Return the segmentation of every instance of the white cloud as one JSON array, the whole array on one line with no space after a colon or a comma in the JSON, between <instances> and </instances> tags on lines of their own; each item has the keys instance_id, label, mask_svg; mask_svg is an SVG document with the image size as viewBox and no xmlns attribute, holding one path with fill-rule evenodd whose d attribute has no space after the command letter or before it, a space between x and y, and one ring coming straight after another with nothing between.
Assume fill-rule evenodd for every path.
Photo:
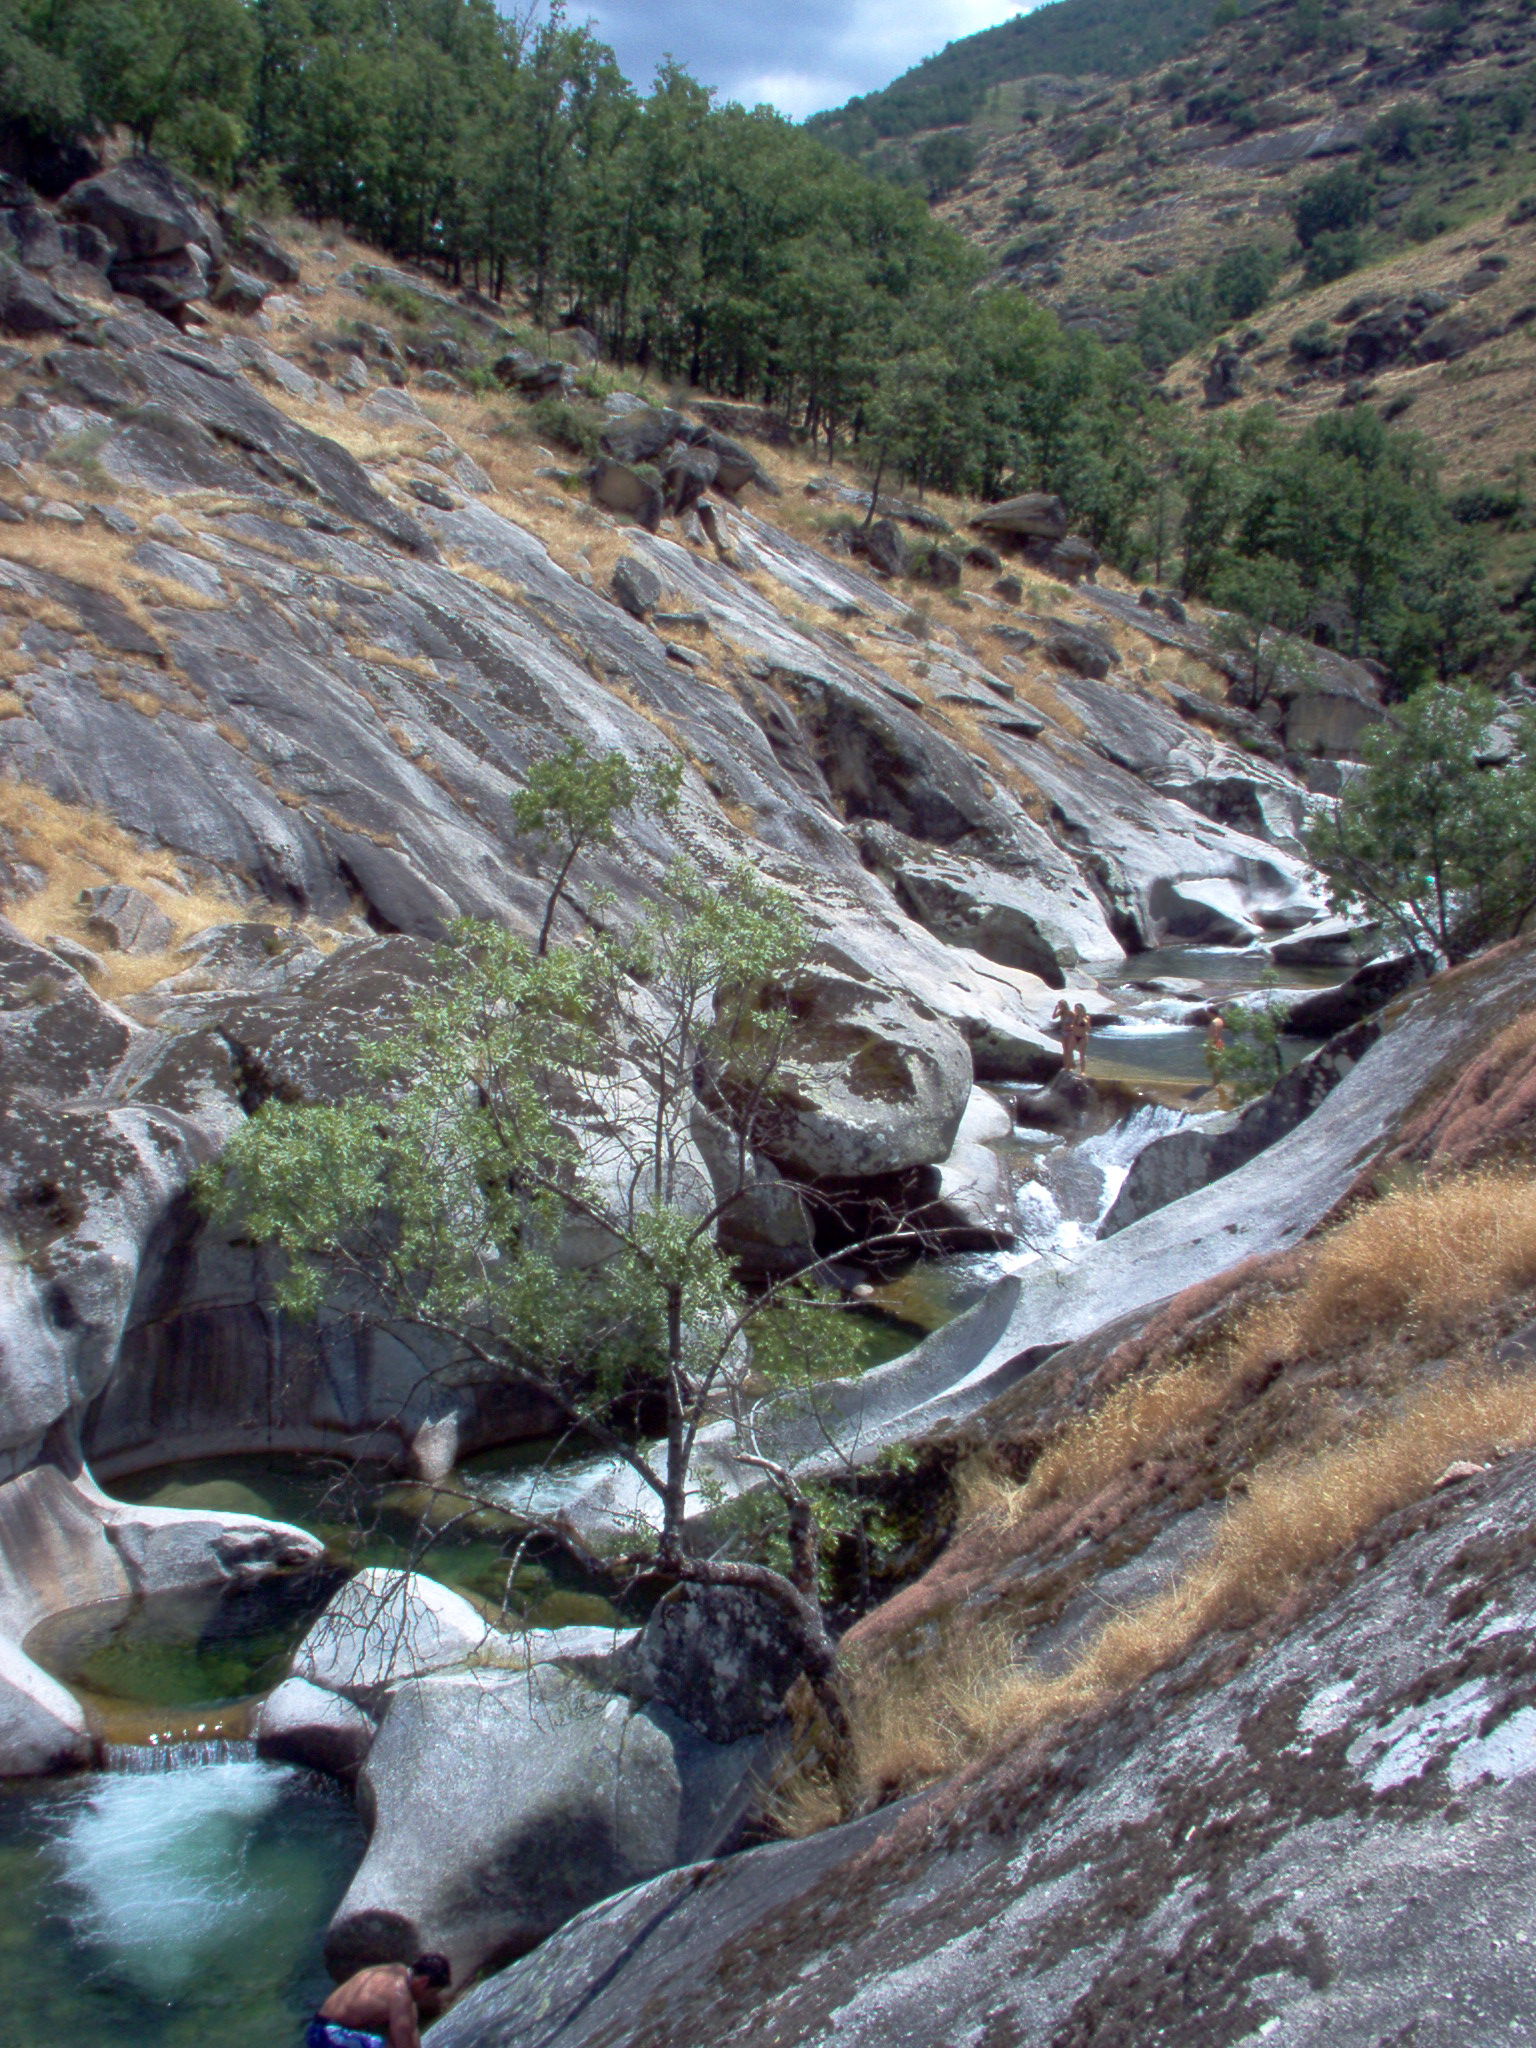
<instances>
[{"instance_id":1,"label":"white cloud","mask_svg":"<svg viewBox=\"0 0 1536 2048\"><path fill-rule=\"evenodd\" d=\"M722 6L719 0L596 0L589 11L595 32L614 44L624 69L639 86L647 85L660 58L669 54L726 98L771 103L794 119L838 104L853 95L878 89L948 42L1010 18L1021 10L1020 0L758 0L758 6Z\"/></svg>"}]
</instances>

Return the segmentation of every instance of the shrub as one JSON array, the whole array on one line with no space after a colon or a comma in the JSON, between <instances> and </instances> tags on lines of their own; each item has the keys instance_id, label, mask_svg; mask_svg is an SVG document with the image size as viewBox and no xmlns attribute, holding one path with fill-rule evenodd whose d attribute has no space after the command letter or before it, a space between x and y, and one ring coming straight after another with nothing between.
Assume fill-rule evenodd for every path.
<instances>
[{"instance_id":1,"label":"shrub","mask_svg":"<svg viewBox=\"0 0 1536 2048\"><path fill-rule=\"evenodd\" d=\"M1358 268L1363 259L1364 251L1362 238L1356 229L1321 232L1307 248L1304 266L1304 278L1308 285L1316 286L1334 281Z\"/></svg>"},{"instance_id":2,"label":"shrub","mask_svg":"<svg viewBox=\"0 0 1536 2048\"><path fill-rule=\"evenodd\" d=\"M1338 234L1359 226L1369 219L1373 203L1372 184L1358 169L1342 167L1308 181L1292 201L1291 210L1298 241L1307 250L1324 234Z\"/></svg>"}]
</instances>

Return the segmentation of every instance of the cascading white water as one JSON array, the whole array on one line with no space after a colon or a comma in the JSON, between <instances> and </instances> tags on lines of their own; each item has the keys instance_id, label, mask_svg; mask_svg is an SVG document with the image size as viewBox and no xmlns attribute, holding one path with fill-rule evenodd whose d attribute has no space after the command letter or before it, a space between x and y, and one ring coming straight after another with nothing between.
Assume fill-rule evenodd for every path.
<instances>
[{"instance_id":1,"label":"cascading white water","mask_svg":"<svg viewBox=\"0 0 1536 2048\"><path fill-rule=\"evenodd\" d=\"M1159 1102L1145 1102L1114 1126L1052 1156L1045 1177L1031 1179L1018 1189L1016 1199L1023 1248L1002 1258L1006 1270L1017 1271L1044 1258L1069 1261L1096 1239L1098 1228L1116 1199L1135 1160L1147 1145L1172 1132L1207 1120Z\"/></svg>"},{"instance_id":2,"label":"cascading white water","mask_svg":"<svg viewBox=\"0 0 1536 2048\"><path fill-rule=\"evenodd\" d=\"M150 1742L139 1744L107 1745L103 1752L101 1766L106 1773L129 1775L160 1774L256 1760L256 1748L253 1742L216 1737L206 1740Z\"/></svg>"},{"instance_id":3,"label":"cascading white water","mask_svg":"<svg viewBox=\"0 0 1536 2048\"><path fill-rule=\"evenodd\" d=\"M249 1838L260 1821L276 1807L293 1772L252 1757L238 1760L114 1770L91 1779L67 1805L52 1850L62 1876L77 1904L72 1917L78 1936L108 1952L114 1970L153 1998L172 1999L187 1986L234 1936L250 1928L254 1901L247 1868Z\"/></svg>"}]
</instances>

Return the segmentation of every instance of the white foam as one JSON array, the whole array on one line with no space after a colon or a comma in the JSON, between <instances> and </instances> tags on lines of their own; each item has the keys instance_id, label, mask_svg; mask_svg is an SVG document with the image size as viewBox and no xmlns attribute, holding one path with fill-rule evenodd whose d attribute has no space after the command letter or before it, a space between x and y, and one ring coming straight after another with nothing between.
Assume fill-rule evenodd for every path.
<instances>
[{"instance_id":1,"label":"white foam","mask_svg":"<svg viewBox=\"0 0 1536 2048\"><path fill-rule=\"evenodd\" d=\"M65 1880L79 1901L73 1917L77 1935L108 1950L116 1967L151 1997L170 1998L183 1989L248 1916L251 1892L246 1869L247 1847L256 1825L277 1803L293 1774L291 1768L260 1761L241 1761L176 1772L110 1774L93 1779L73 1803L53 1848Z\"/></svg>"}]
</instances>

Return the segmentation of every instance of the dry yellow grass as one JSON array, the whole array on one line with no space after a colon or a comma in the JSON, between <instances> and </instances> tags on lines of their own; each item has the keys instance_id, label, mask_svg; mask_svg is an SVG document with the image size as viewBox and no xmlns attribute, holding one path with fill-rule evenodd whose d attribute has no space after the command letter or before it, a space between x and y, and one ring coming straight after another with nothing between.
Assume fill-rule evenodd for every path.
<instances>
[{"instance_id":1,"label":"dry yellow grass","mask_svg":"<svg viewBox=\"0 0 1536 2048\"><path fill-rule=\"evenodd\" d=\"M1385 1327L1448 1321L1507 1292L1536 1283L1536 1179L1518 1172L1488 1172L1433 1180L1395 1189L1358 1211L1319 1242L1302 1289L1256 1313L1237 1336L1238 1357L1244 1366L1272 1357L1293 1357Z\"/></svg>"},{"instance_id":2,"label":"dry yellow grass","mask_svg":"<svg viewBox=\"0 0 1536 2048\"><path fill-rule=\"evenodd\" d=\"M1168 1589L1107 1619L1067 1668L1049 1673L1022 1661L1003 1618L977 1623L961 1612L919 1658L892 1652L853 1675L855 1757L840 1787L819 1767L804 1768L781 1788L776 1811L786 1833L809 1833L854 1809L920 1786L1103 1706L1183 1657L1213 1630L1250 1626L1284 1606L1386 1516L1428 1494L1448 1469L1536 1445L1536 1374L1495 1370L1454 1333L1506 1296L1536 1284L1536 1177L1484 1171L1396 1190L1351 1215L1320 1240L1288 1297L1264 1305L1161 1373L1116 1387L1098 1407L1067 1422L1045 1446L1021 1486L979 1463L959 1475L961 1524L997 1531L1001 1555L1018 1554L1007 1532L1054 1525L1135 1479L1138 1470L1205 1440L1216 1420L1243 1400L1255 1369L1367 1341L1402 1347L1402 1368L1376 1383L1374 1405L1313 1403L1303 1385L1287 1395L1302 1441L1285 1441L1250 1471L1233 1474L1227 1503L1206 1552ZM1460 1348L1460 1362L1426 1380L1417 1361Z\"/></svg>"},{"instance_id":3,"label":"dry yellow grass","mask_svg":"<svg viewBox=\"0 0 1536 2048\"><path fill-rule=\"evenodd\" d=\"M1398 1412L1379 1419L1354 1441L1261 1469L1225 1511L1207 1555L1167 1591L1110 1618L1066 1670L1050 1674L1021 1663L1001 1623L956 1627L921 1659L885 1666L855 1685L854 1764L841 1789L821 1769L803 1772L780 1789L775 1806L779 1825L788 1835L814 1832L861 1806L919 1787L1100 1708L1179 1660L1215 1629L1248 1626L1279 1608L1387 1515L1422 1497L1457 1462L1478 1463L1536 1443L1536 1379L1474 1371L1444 1376Z\"/></svg>"},{"instance_id":4,"label":"dry yellow grass","mask_svg":"<svg viewBox=\"0 0 1536 2048\"><path fill-rule=\"evenodd\" d=\"M56 933L99 951L99 944L86 929L85 914L77 900L81 889L120 882L144 890L171 919L174 936L166 951L151 955L104 954L102 974L92 977L100 993L114 997L134 993L177 971L176 949L199 930L252 915L233 900L208 889L187 889L169 856L141 846L105 814L62 802L34 785L0 779L0 826L19 860L39 869L46 878L42 889L5 905L5 914L24 935L40 944Z\"/></svg>"}]
</instances>

